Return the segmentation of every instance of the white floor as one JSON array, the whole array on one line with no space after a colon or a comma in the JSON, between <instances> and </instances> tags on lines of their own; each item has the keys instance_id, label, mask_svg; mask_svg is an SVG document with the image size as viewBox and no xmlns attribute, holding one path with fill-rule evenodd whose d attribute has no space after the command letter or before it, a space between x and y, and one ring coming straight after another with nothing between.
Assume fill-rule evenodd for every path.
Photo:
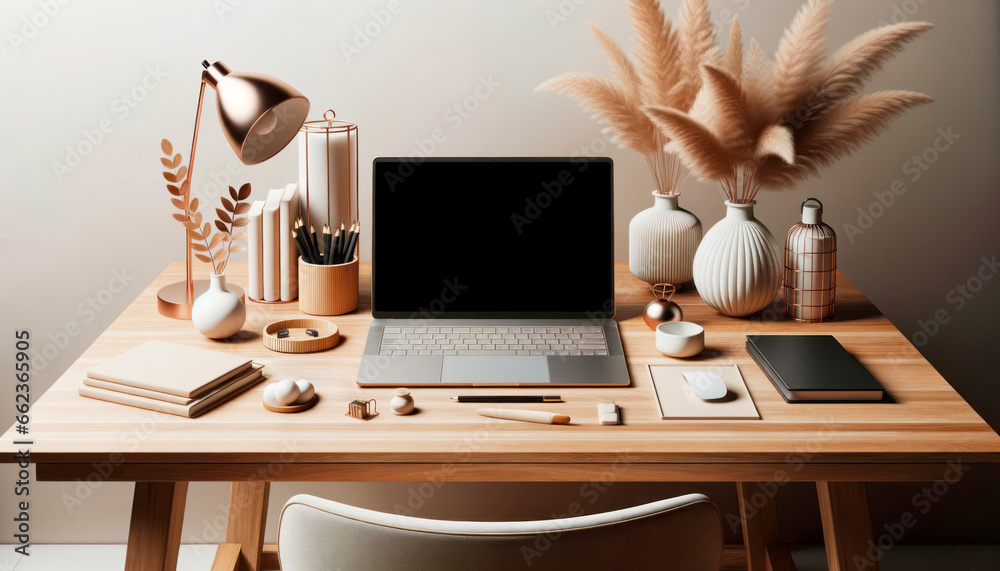
<instances>
[{"instance_id":1,"label":"white floor","mask_svg":"<svg viewBox=\"0 0 1000 571\"><path fill-rule=\"evenodd\" d=\"M108 571L124 568L125 545L31 545L29 558L15 554L13 545L2 545L0 549L0 571ZM880 571L1000 571L1000 545L946 546L924 546L902 545L891 549L880 562ZM210 567L216 550L215 546L182 545L179 557L177 571L207 571ZM792 552L798 571L826 571L825 556L821 546L793 546Z\"/></svg>"}]
</instances>

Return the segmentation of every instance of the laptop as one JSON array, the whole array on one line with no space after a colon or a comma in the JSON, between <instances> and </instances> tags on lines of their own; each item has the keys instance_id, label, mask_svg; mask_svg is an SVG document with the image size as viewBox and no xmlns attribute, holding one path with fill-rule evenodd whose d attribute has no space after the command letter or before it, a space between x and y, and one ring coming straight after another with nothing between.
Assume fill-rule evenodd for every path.
<instances>
[{"instance_id":1,"label":"laptop","mask_svg":"<svg viewBox=\"0 0 1000 571\"><path fill-rule=\"evenodd\" d=\"M357 380L360 386L623 386L630 382L614 311L613 210L613 164L610 158L398 158L373 159L372 265L372 320Z\"/></svg>"}]
</instances>

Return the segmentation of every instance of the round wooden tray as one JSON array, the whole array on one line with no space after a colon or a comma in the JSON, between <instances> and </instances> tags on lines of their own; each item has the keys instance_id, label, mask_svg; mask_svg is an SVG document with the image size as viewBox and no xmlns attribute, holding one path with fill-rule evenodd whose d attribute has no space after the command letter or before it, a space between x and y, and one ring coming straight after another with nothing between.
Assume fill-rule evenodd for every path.
<instances>
[{"instance_id":1,"label":"round wooden tray","mask_svg":"<svg viewBox=\"0 0 1000 571\"><path fill-rule=\"evenodd\" d=\"M276 321L264 327L263 342L264 346L273 351L288 353L307 353L325 350L335 346L339 341L340 337L338 327L330 321L313 318L299 318ZM283 329L289 329L289 336L284 338L278 338L276 334ZM319 334L318 338L305 334L305 329L315 329Z\"/></svg>"},{"instance_id":2,"label":"round wooden tray","mask_svg":"<svg viewBox=\"0 0 1000 571\"><path fill-rule=\"evenodd\" d=\"M309 401L301 404L287 405L273 405L262 399L262 403L264 408L272 412L283 413L295 413L303 411L313 407L319 399L319 394L315 394Z\"/></svg>"}]
</instances>

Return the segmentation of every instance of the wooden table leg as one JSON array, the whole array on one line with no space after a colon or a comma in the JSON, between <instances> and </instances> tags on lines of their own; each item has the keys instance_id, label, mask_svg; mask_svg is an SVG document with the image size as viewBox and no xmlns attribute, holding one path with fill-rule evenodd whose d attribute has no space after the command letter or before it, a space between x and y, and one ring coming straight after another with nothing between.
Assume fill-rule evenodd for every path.
<instances>
[{"instance_id":1,"label":"wooden table leg","mask_svg":"<svg viewBox=\"0 0 1000 571\"><path fill-rule=\"evenodd\" d=\"M242 571L260 571L270 486L270 482L254 481L250 482L232 482L231 490L226 542L240 544L240 559L238 569Z\"/></svg>"},{"instance_id":2,"label":"wooden table leg","mask_svg":"<svg viewBox=\"0 0 1000 571\"><path fill-rule=\"evenodd\" d=\"M188 482L139 482L135 484L125 566L125 571L175 571L178 557Z\"/></svg>"},{"instance_id":3,"label":"wooden table leg","mask_svg":"<svg viewBox=\"0 0 1000 571\"><path fill-rule=\"evenodd\" d=\"M737 484L743 535L747 558L748 571L764 571L766 567L766 558L765 549L766 545L780 542L777 514L774 502L774 497L777 490L777 483L769 482L759 484L752 482L742 482Z\"/></svg>"},{"instance_id":4,"label":"wooden table leg","mask_svg":"<svg viewBox=\"0 0 1000 571\"><path fill-rule=\"evenodd\" d=\"M879 567L877 558L872 559L868 553L873 536L866 484L862 482L817 482L817 488L829 571L841 571L861 569L868 571L878 571Z\"/></svg>"}]
</instances>

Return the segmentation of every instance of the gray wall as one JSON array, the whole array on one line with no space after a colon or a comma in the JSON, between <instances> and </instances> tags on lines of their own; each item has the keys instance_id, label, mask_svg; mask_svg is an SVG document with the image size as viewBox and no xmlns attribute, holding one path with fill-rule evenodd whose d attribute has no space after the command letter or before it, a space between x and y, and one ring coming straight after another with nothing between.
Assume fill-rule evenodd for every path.
<instances>
[{"instance_id":1,"label":"gray wall","mask_svg":"<svg viewBox=\"0 0 1000 571\"><path fill-rule=\"evenodd\" d=\"M159 174L159 139L169 137L183 150L189 139L202 58L282 77L312 99L314 120L329 106L361 127L362 220L368 220L370 158L425 150L435 155L562 155L580 152L612 155L616 164L616 257L627 259L627 220L650 203L651 180L641 156L607 146L598 125L562 96L531 93L542 80L569 70L605 72L604 60L585 23L592 20L625 44L631 35L625 1L551 0L401 2L389 19L384 12L398 5L384 0L323 2L226 0L152 3L4 1L0 9L7 45L0 49L6 77L3 99L5 136L0 137L4 208L0 212L0 260L8 278L0 282L4 331L29 327L42 358L35 361L34 393L37 398L167 263L182 259L181 233L170 212ZM834 3L829 37L831 49L883 21L921 18L937 25L887 66L870 87L924 90L938 100L897 120L887 135L793 191L759 195L758 215L779 237L794 220L804 197L819 196L840 238L840 267L995 428L1000 428L995 359L1000 296L995 266L982 264L1000 253L997 149L1000 66L998 4L990 0L841 0ZM72 484L35 484L32 499L35 542L124 542L132 486L106 483L93 490ZM421 515L470 518L548 516L585 497L579 485L489 486L454 484L436 491L418 510ZM998 541L995 528L978 516L1000 509L995 470L978 466L907 533L904 542ZM221 182L253 183L255 198L297 176L294 148L257 167L240 166L223 139L208 103L195 174L196 193L214 200ZM712 0L715 19L721 30L739 13L746 36L755 36L770 53L800 4L790 0ZM420 490L407 484L276 484L267 536L272 540L277 509L292 493L307 491L389 510ZM227 501L225 485L196 483L190 491L184 541L217 541ZM789 486L780 496L789 539L819 541L815 494L808 486ZM876 526L894 521L911 506L919 485L872 486ZM588 509L600 509L691 490L693 486L619 485L610 488ZM725 213L719 189L688 182L681 202L710 226ZM731 486L702 485L728 512L736 509ZM877 205L897 179L907 190L884 206ZM0 467L0 490L12 490L14 471ZM11 410L13 389L0 390L0 410ZM423 142L438 128L446 137L431 150ZM665 0L666 12L675 15L680 0ZM0 351L7 371L14 348ZM475 98L480 82L498 84ZM4 518L0 532L10 538L11 522ZM75 495L86 496L81 505L63 503Z\"/></svg>"}]
</instances>

